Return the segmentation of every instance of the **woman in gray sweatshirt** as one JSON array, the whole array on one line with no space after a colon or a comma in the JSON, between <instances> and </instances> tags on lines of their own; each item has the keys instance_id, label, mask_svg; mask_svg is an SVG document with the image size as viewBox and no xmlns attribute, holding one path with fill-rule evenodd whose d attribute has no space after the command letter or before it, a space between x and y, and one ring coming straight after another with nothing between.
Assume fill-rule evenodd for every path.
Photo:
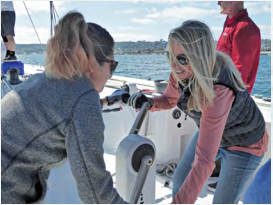
<instances>
[{"instance_id":1,"label":"woman in gray sweatshirt","mask_svg":"<svg viewBox=\"0 0 273 205\"><path fill-rule=\"evenodd\" d=\"M45 68L45 73L34 75L4 97L1 103L1 187L1 203L43 203L46 194L47 186L46 182L52 168L58 166L68 159L73 175L77 183L79 195L83 203L125 203L119 195L113 185L112 177L106 169L103 157L104 126L101 109L103 105L112 103L117 100L111 97L100 100L99 94L103 89L107 80L111 77L117 65L113 52L114 42L112 37L104 28L92 23L86 23L82 14L75 12L69 12L55 25L54 36L48 41Z\"/></svg>"}]
</instances>

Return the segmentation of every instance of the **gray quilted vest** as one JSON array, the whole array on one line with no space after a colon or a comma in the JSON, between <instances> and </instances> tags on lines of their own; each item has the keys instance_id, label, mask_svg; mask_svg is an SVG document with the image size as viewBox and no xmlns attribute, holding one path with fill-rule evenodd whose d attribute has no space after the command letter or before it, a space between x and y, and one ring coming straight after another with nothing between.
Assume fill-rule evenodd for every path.
<instances>
[{"instance_id":1,"label":"gray quilted vest","mask_svg":"<svg viewBox=\"0 0 273 205\"><path fill-rule=\"evenodd\" d=\"M235 98L229 115L227 121L222 138L220 147L241 146L248 146L253 144L260 140L264 134L265 128L265 122L262 114L255 102L251 97L246 89L243 91L238 91L231 80L230 74L228 72L224 67L218 76L218 80L213 83L216 85L222 85L227 87L233 91ZM199 128L200 124L200 120L203 113L193 110L189 111L187 105L189 98L191 94L188 87L185 88L179 83L181 95L177 103L177 105L185 114L193 119L196 123Z\"/></svg>"}]
</instances>

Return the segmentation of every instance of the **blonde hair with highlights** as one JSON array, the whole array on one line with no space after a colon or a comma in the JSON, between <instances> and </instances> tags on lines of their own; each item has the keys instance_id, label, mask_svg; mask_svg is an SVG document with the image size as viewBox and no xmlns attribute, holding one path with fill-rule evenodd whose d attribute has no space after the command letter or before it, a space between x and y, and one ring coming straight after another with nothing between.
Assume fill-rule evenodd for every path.
<instances>
[{"instance_id":1,"label":"blonde hair with highlights","mask_svg":"<svg viewBox=\"0 0 273 205\"><path fill-rule=\"evenodd\" d=\"M203 111L207 108L213 106L213 101L215 97L213 86L213 82L217 80L218 75L223 67L227 68L228 72L229 72L235 87L240 91L244 90L245 86L238 71L229 56L221 52L216 51L214 40L211 32L208 26L200 21L193 20L189 20L184 22L181 26L172 30L169 35L167 49L177 65L181 66L187 71L186 67L181 65L179 63L174 55L172 46L174 41L181 45L185 55L188 59L192 70L193 75L189 80L188 85L181 81L172 66L172 62L168 60L170 66L178 82L184 86L189 87L191 94L187 105L189 110Z\"/></svg>"},{"instance_id":2,"label":"blonde hair with highlights","mask_svg":"<svg viewBox=\"0 0 273 205\"><path fill-rule=\"evenodd\" d=\"M47 46L46 52L45 71L47 76L50 77L72 79L74 75L89 77L90 73L88 67L89 63L96 63L93 55L94 49L90 31L88 30L88 26L82 14L78 12L72 11L64 16L58 23L54 28L54 36L48 41Z\"/></svg>"}]
</instances>

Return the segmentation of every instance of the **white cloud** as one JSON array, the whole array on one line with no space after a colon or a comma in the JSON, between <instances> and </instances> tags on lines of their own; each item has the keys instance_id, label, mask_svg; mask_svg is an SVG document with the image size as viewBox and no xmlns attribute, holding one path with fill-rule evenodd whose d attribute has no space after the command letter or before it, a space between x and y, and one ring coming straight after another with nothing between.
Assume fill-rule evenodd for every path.
<instances>
[{"instance_id":1,"label":"white cloud","mask_svg":"<svg viewBox=\"0 0 273 205\"><path fill-rule=\"evenodd\" d=\"M194 7L184 7L180 8L178 7L174 7L172 8L168 8L163 11L163 17L172 17L174 13L179 14L181 15L177 15L176 14L177 18L181 18L183 15L183 18L201 18L205 16L209 16L215 14L219 14L219 10L218 9L212 10L202 9Z\"/></svg>"},{"instance_id":2,"label":"white cloud","mask_svg":"<svg viewBox=\"0 0 273 205\"><path fill-rule=\"evenodd\" d=\"M223 27L211 27L211 30L214 31L222 31L223 29Z\"/></svg>"},{"instance_id":3,"label":"white cloud","mask_svg":"<svg viewBox=\"0 0 273 205\"><path fill-rule=\"evenodd\" d=\"M135 23L146 24L151 24L155 23L155 21L147 18L141 18L143 19L137 18L132 18L131 21Z\"/></svg>"},{"instance_id":4,"label":"white cloud","mask_svg":"<svg viewBox=\"0 0 273 205\"><path fill-rule=\"evenodd\" d=\"M271 25L256 25L261 29L271 29Z\"/></svg>"},{"instance_id":5,"label":"white cloud","mask_svg":"<svg viewBox=\"0 0 273 205\"><path fill-rule=\"evenodd\" d=\"M20 1L14 1L14 8L17 16L22 15L27 15L27 12L25 7L26 4L27 9L30 14L34 13L38 13L44 11L49 13L50 12L50 8L49 1ZM64 6L63 8L65 2L59 1L54 1L54 6L58 14L58 11L65 10ZM24 3L24 2L25 2L25 6Z\"/></svg>"},{"instance_id":6,"label":"white cloud","mask_svg":"<svg viewBox=\"0 0 273 205\"><path fill-rule=\"evenodd\" d=\"M128 10L120 10L115 12L117 13L121 13L128 14L132 14L137 13L137 10L130 9Z\"/></svg>"},{"instance_id":7,"label":"white cloud","mask_svg":"<svg viewBox=\"0 0 273 205\"><path fill-rule=\"evenodd\" d=\"M139 30L141 29L137 27L127 26L118 26L114 28L116 29L126 31Z\"/></svg>"},{"instance_id":8,"label":"white cloud","mask_svg":"<svg viewBox=\"0 0 273 205\"><path fill-rule=\"evenodd\" d=\"M161 16L159 12L154 12L156 13L151 13L146 15L147 18L160 18L160 16Z\"/></svg>"},{"instance_id":9,"label":"white cloud","mask_svg":"<svg viewBox=\"0 0 273 205\"><path fill-rule=\"evenodd\" d=\"M20 27L15 27L15 31L16 37L15 35L15 40L17 44L25 44L36 43L40 43L34 29L32 27L22 26L18 26ZM36 28L38 34L40 39L43 44L47 43L48 40L50 35L50 32L48 28ZM30 37L31 35L31 39Z\"/></svg>"},{"instance_id":10,"label":"white cloud","mask_svg":"<svg viewBox=\"0 0 273 205\"><path fill-rule=\"evenodd\" d=\"M156 12L157 11L157 7L156 9L155 7L151 9L151 12Z\"/></svg>"},{"instance_id":11,"label":"white cloud","mask_svg":"<svg viewBox=\"0 0 273 205\"><path fill-rule=\"evenodd\" d=\"M176 21L183 21L187 19L203 19L210 27L217 41L221 33L223 28L222 26L226 15L220 15L219 10L219 6L217 6L217 2L199 2L181 1L174 5L171 3L165 1L159 2L155 0L150 2L155 4L144 5L142 4L130 6L126 9L118 11L116 12L123 12L124 16L129 18L124 20L124 22L118 23L112 27L112 32L110 31L116 41L132 41L145 40L154 41L160 39L159 34L163 29L167 34L170 29L176 27L178 22ZM16 24L15 30L16 34L15 39L16 43L39 43L36 34L29 21L29 24L22 26ZM245 2L245 6L248 10L250 16L257 14L259 12L266 15L265 18L270 18L271 4L265 1L263 2ZM49 12L49 1L26 1L25 2L30 13L37 14L38 17L46 15L45 12ZM34 14L32 17L39 35L43 43L46 43L49 37L49 27L43 27L37 23L38 18L33 18ZM14 5L18 18L16 23L19 22L20 15L27 15L24 5L22 1L15 1ZM258 25L261 31L262 38L267 38L271 39L271 25ZM58 13L66 8L72 6L67 2L54 1L54 4ZM153 32L148 34L144 33L146 25L149 25L149 29L154 28ZM151 27L159 23L163 22L162 26ZM108 13L107 16L115 18L115 16ZM158 6L158 3L165 3L166 7L163 5ZM106 17L104 13L102 13L102 18ZM139 18L136 14L141 15ZM78 3L75 1L74 5ZM258 18L259 14L255 17Z\"/></svg>"},{"instance_id":12,"label":"white cloud","mask_svg":"<svg viewBox=\"0 0 273 205\"><path fill-rule=\"evenodd\" d=\"M210 28L214 38L214 40L218 41L219 38L223 30L223 26L217 27L214 26L210 27Z\"/></svg>"},{"instance_id":13,"label":"white cloud","mask_svg":"<svg viewBox=\"0 0 273 205\"><path fill-rule=\"evenodd\" d=\"M136 41L143 40L150 41L154 41L158 40L158 38L154 36L146 34L142 34L141 36L141 34L131 33L112 33L111 35L113 36L114 40L118 42L123 41Z\"/></svg>"},{"instance_id":14,"label":"white cloud","mask_svg":"<svg viewBox=\"0 0 273 205\"><path fill-rule=\"evenodd\" d=\"M256 25L259 27L261 34L261 38L264 39L271 39L271 25Z\"/></svg>"},{"instance_id":15,"label":"white cloud","mask_svg":"<svg viewBox=\"0 0 273 205\"><path fill-rule=\"evenodd\" d=\"M269 5L263 5L262 10L266 12L271 12L271 6Z\"/></svg>"},{"instance_id":16,"label":"white cloud","mask_svg":"<svg viewBox=\"0 0 273 205\"><path fill-rule=\"evenodd\" d=\"M206 1L202 2L204 1L199 1L198 4L199 7L206 8L215 8L219 10L220 12L220 6L219 6L217 1ZM193 1L192 4L188 4L192 6L197 6L195 1Z\"/></svg>"},{"instance_id":17,"label":"white cloud","mask_svg":"<svg viewBox=\"0 0 273 205\"><path fill-rule=\"evenodd\" d=\"M129 0L125 0L123 1L128 1L133 3L137 3L141 2L146 3L161 3L166 4L166 0L133 0L135 1ZM181 0L168 0L167 2L168 4L173 3L181 2Z\"/></svg>"},{"instance_id":18,"label":"white cloud","mask_svg":"<svg viewBox=\"0 0 273 205\"><path fill-rule=\"evenodd\" d=\"M173 7L167 8L160 12L156 12L148 14L144 17L149 18L163 20L176 20L181 19L196 18L204 18L204 16L211 16L215 14L219 15L219 9L204 9L192 7L179 7L175 6Z\"/></svg>"},{"instance_id":19,"label":"white cloud","mask_svg":"<svg viewBox=\"0 0 273 205\"><path fill-rule=\"evenodd\" d=\"M266 5L270 7L271 6L271 2L269 1L257 1L253 2L245 2L244 5L245 8L253 7L257 7L255 8L259 7L259 8L263 6L264 5Z\"/></svg>"},{"instance_id":20,"label":"white cloud","mask_svg":"<svg viewBox=\"0 0 273 205\"><path fill-rule=\"evenodd\" d=\"M250 15L254 15L264 13L270 13L271 11L271 2L267 2L263 1L264 2L246 2L244 5L244 6L247 10Z\"/></svg>"}]
</instances>

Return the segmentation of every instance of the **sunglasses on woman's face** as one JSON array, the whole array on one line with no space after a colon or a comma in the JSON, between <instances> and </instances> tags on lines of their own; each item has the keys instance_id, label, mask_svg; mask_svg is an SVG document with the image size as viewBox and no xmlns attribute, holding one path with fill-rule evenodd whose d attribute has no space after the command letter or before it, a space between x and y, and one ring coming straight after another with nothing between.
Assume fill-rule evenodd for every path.
<instances>
[{"instance_id":1,"label":"sunglasses on woman's face","mask_svg":"<svg viewBox=\"0 0 273 205\"><path fill-rule=\"evenodd\" d=\"M186 58L184 54L183 54L176 56L176 60L182 65L185 66L189 64L189 62L187 58ZM167 51L165 52L168 59L169 60L170 60L171 62L172 58L169 51Z\"/></svg>"},{"instance_id":2,"label":"sunglasses on woman's face","mask_svg":"<svg viewBox=\"0 0 273 205\"><path fill-rule=\"evenodd\" d=\"M112 76L115 71L118 65L118 61L106 59L100 61L105 62L111 63L110 64L110 73Z\"/></svg>"}]
</instances>

